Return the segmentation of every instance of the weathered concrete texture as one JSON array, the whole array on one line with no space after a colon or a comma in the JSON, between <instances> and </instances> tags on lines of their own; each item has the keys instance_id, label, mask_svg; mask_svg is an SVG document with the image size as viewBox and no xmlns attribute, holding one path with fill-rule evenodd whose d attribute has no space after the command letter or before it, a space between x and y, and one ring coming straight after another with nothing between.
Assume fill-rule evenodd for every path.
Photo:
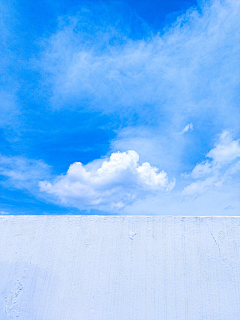
<instances>
[{"instance_id":1,"label":"weathered concrete texture","mask_svg":"<svg viewBox=\"0 0 240 320\"><path fill-rule=\"evenodd\" d=\"M37 320L198 320L240 320L240 218L236 217L121 217L86 216L0 216L0 319Z\"/></svg>"}]
</instances>

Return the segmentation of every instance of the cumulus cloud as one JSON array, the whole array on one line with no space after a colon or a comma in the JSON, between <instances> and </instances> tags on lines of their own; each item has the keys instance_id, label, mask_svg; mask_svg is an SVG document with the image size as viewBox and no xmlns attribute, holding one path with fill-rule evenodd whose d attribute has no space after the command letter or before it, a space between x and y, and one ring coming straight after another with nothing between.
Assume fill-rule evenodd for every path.
<instances>
[{"instance_id":1,"label":"cumulus cloud","mask_svg":"<svg viewBox=\"0 0 240 320\"><path fill-rule=\"evenodd\" d=\"M183 189L183 195L191 195L204 193L206 191L211 187L216 186L220 186L231 176L233 176L240 172L240 161L238 160L240 157L240 144L239 139L234 141L231 134L228 130L223 131L213 149L212 149L207 153L206 157L210 159L196 165L191 174L193 179L203 179L192 183Z\"/></svg>"},{"instance_id":2,"label":"cumulus cloud","mask_svg":"<svg viewBox=\"0 0 240 320\"><path fill-rule=\"evenodd\" d=\"M151 194L161 190L165 191L169 191L174 187L175 181L169 182L165 171L158 172L158 168L152 167L147 161L139 166L139 156L135 151L122 152L112 153L109 160L102 161L98 160L83 166L82 162L76 162L71 165L65 175L60 176L52 182L44 181L39 182L40 190L58 197L64 205L74 206L80 209L92 209L92 208L109 211L110 210L116 211L132 203L140 198L144 198L147 194Z\"/></svg>"}]
</instances>

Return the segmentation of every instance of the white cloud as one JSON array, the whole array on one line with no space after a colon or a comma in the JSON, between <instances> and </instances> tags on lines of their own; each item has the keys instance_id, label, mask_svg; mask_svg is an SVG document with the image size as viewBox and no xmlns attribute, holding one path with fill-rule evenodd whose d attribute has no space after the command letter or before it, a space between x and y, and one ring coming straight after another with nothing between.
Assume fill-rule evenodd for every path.
<instances>
[{"instance_id":1,"label":"white cloud","mask_svg":"<svg viewBox=\"0 0 240 320\"><path fill-rule=\"evenodd\" d=\"M0 214L3 215L8 215L10 213L5 211L0 211Z\"/></svg>"},{"instance_id":2,"label":"white cloud","mask_svg":"<svg viewBox=\"0 0 240 320\"><path fill-rule=\"evenodd\" d=\"M60 199L63 204L77 207L80 209L89 209L112 210L113 212L130 204L140 198L144 198L148 194L154 193L160 190L170 191L174 187L175 181L169 182L167 175L164 171L158 173L158 169L146 162L139 166L139 156L135 151L131 151L112 153L109 160L102 161L98 160L86 165L79 162L73 163L69 168L66 175L59 176L54 182L43 181L39 182L40 190L56 196Z\"/></svg>"},{"instance_id":3,"label":"white cloud","mask_svg":"<svg viewBox=\"0 0 240 320\"><path fill-rule=\"evenodd\" d=\"M171 193L163 193L161 197L151 196L146 197L146 199L139 199L131 205L124 208L122 213L127 215L131 214L142 215L140 214L157 215L180 215L185 216L189 215L194 216L232 215L239 216L240 210L239 183L232 184L228 184L225 182L222 186L217 188L212 186L207 187L205 184L205 191L201 194L192 194L185 197L174 189ZM227 206L231 208L231 210L226 210Z\"/></svg>"},{"instance_id":4,"label":"white cloud","mask_svg":"<svg viewBox=\"0 0 240 320\"><path fill-rule=\"evenodd\" d=\"M4 179L0 183L6 187L9 187L19 189L25 189L31 192L36 192L37 182L42 179L49 177L49 166L40 160L30 160L23 157L16 156L10 157L0 155L0 176L3 176Z\"/></svg>"},{"instance_id":5,"label":"white cloud","mask_svg":"<svg viewBox=\"0 0 240 320\"><path fill-rule=\"evenodd\" d=\"M209 187L214 185L214 182L215 184L217 178L215 177L211 177L202 181L200 180L196 182L191 183L191 184L184 188L183 192L181 193L184 195L190 195L201 194L208 190Z\"/></svg>"},{"instance_id":6,"label":"white cloud","mask_svg":"<svg viewBox=\"0 0 240 320\"><path fill-rule=\"evenodd\" d=\"M240 156L240 146L239 139L234 141L229 131L225 130L219 137L218 141L213 149L210 150L206 156L212 160L208 160L196 165L191 174L192 178L195 179L202 178L203 180L196 181L185 187L182 193L184 195L191 195L204 193L206 191L211 187L217 186L221 186L223 183L225 181L232 176L237 174L240 170L240 161L236 161Z\"/></svg>"},{"instance_id":7,"label":"white cloud","mask_svg":"<svg viewBox=\"0 0 240 320\"><path fill-rule=\"evenodd\" d=\"M122 152L126 150L135 150L139 155L143 162L149 162L153 166L164 169L170 176L178 177L176 176L183 171L181 158L188 146L188 141L181 135L177 131L173 132L167 128L165 130L160 130L156 127L150 128L140 126L140 127L134 126L136 127L127 127L118 131L115 139L111 141L111 151L114 152L118 151Z\"/></svg>"},{"instance_id":8,"label":"white cloud","mask_svg":"<svg viewBox=\"0 0 240 320\"><path fill-rule=\"evenodd\" d=\"M61 20L61 25L56 33L46 40L40 65L52 89L52 102L54 107L74 105L78 108L96 109L105 112L115 112L128 116L132 113L137 113L141 121L162 124L166 118L179 133L183 125L190 118L211 122L216 126L223 123L227 126L239 127L239 109L238 100L240 83L239 72L239 51L240 47L238 32L240 28L240 8L239 1L216 1L202 2L202 6L199 10L192 8L185 14L179 17L176 23L165 31L143 40L132 40L125 37L123 41L116 42L115 39L121 39L125 36L114 25L107 29L100 25L88 25L89 29L84 29L84 22L86 18L83 12Z\"/></svg>"},{"instance_id":9,"label":"white cloud","mask_svg":"<svg viewBox=\"0 0 240 320\"><path fill-rule=\"evenodd\" d=\"M179 133L181 134L185 134L183 133L190 131L188 130L193 131L193 124L191 123L189 124L187 124L184 129Z\"/></svg>"},{"instance_id":10,"label":"white cloud","mask_svg":"<svg viewBox=\"0 0 240 320\"><path fill-rule=\"evenodd\" d=\"M191 174L191 176L195 179L206 175L207 174L211 173L212 171L212 167L211 163L210 163L207 161L196 165Z\"/></svg>"},{"instance_id":11,"label":"white cloud","mask_svg":"<svg viewBox=\"0 0 240 320\"><path fill-rule=\"evenodd\" d=\"M207 157L214 159L213 160L214 165L220 165L220 166L226 163L226 164L231 162L237 158L240 157L240 148L239 139L234 141L233 141L231 136L229 132L225 130L220 136L219 142L216 146L216 147L211 150L210 151L207 155Z\"/></svg>"}]
</instances>

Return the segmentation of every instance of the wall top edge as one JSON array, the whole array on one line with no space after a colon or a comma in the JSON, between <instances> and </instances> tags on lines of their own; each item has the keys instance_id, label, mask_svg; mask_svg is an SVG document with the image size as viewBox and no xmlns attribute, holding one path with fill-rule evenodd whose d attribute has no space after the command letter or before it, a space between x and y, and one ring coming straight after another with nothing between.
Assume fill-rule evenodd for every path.
<instances>
[{"instance_id":1,"label":"wall top edge","mask_svg":"<svg viewBox=\"0 0 240 320\"><path fill-rule=\"evenodd\" d=\"M181 219L196 219L211 218L209 219L218 218L225 218L223 219L230 218L239 218L240 220L240 216L235 216L225 215L227 216L219 215L220 216L214 215L198 215L200 216L189 215L183 216L185 215L66 215L68 214L62 215L61 214L49 215L42 214L36 215L24 215L18 214L14 215L6 214L0 214L0 218L40 218L63 218L61 219L68 218L81 219L85 218L94 219L112 219L110 218L125 219L129 218L133 219L137 218L138 219L142 218L143 219L147 218L152 219L168 219L172 218Z\"/></svg>"}]
</instances>

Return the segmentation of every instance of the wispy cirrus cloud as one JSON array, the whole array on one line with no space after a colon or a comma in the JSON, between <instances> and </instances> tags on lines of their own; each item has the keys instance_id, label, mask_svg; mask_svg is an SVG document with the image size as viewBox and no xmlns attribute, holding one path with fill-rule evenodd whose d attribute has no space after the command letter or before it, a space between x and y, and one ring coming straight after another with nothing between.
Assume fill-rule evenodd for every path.
<instances>
[{"instance_id":1,"label":"wispy cirrus cloud","mask_svg":"<svg viewBox=\"0 0 240 320\"><path fill-rule=\"evenodd\" d=\"M0 175L2 179L0 183L7 188L11 188L27 190L32 193L38 193L38 182L45 177L46 178L50 176L50 168L47 164L40 160L32 160L19 156L6 156L0 155Z\"/></svg>"},{"instance_id":2,"label":"wispy cirrus cloud","mask_svg":"<svg viewBox=\"0 0 240 320\"><path fill-rule=\"evenodd\" d=\"M239 64L239 43L238 39L240 27L239 17L240 7L238 1L217 1L203 2L201 9L192 8L185 14L179 17L175 24L171 26L163 32L141 40L133 40L124 35L123 31L109 19L109 28L102 24L102 19L89 20L86 28L85 20L95 14L90 9L81 11L77 14L61 20L61 24L58 31L46 40L40 66L48 76L46 80L51 87L52 103L54 107L70 107L97 110L108 113L115 112L124 116L137 113L140 120L161 125L167 120L180 131L183 123L193 116L198 122L208 120L214 127L220 124L229 126L230 122L238 127L235 115L239 115L237 100L240 82L238 74Z\"/></svg>"},{"instance_id":3,"label":"wispy cirrus cloud","mask_svg":"<svg viewBox=\"0 0 240 320\"><path fill-rule=\"evenodd\" d=\"M230 177L235 175L240 172L240 144L239 139L234 141L230 133L231 132L224 130L220 136L219 139L214 148L209 151L206 157L210 159L196 165L191 173L192 179L202 179L196 181L185 187L181 194L185 195L192 195L204 193L212 187L216 187L220 186Z\"/></svg>"},{"instance_id":4,"label":"wispy cirrus cloud","mask_svg":"<svg viewBox=\"0 0 240 320\"><path fill-rule=\"evenodd\" d=\"M58 177L52 182L44 181L39 182L40 190L48 193L60 199L62 204L76 207L80 209L97 209L115 212L134 202L140 198L144 198L149 194L153 194L160 190L165 191L169 191L174 187L175 181L169 182L166 172L162 171L158 173L158 169L146 162L139 166L139 155L134 151L131 150L127 152L112 153L109 160L101 161L99 160L84 166L81 162L74 162L69 168L66 174Z\"/></svg>"}]
</instances>

